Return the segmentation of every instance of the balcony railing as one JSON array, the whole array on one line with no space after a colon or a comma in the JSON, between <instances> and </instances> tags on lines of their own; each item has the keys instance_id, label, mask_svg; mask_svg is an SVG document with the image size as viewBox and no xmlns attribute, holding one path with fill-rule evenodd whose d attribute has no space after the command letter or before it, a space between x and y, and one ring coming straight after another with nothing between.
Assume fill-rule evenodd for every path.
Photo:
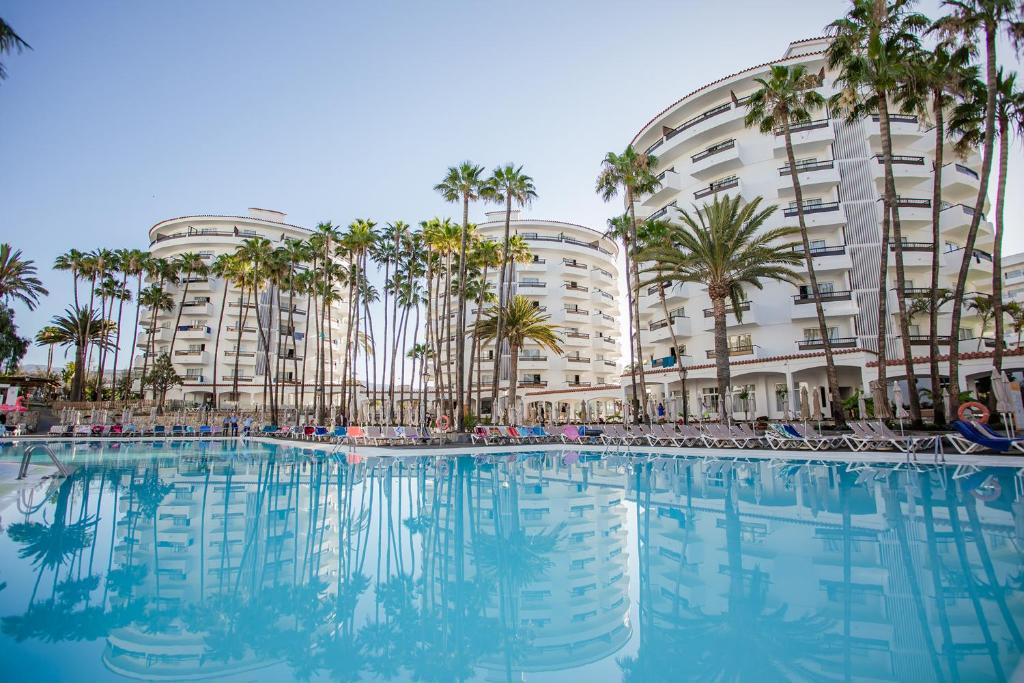
<instances>
[{"instance_id":1,"label":"balcony railing","mask_svg":"<svg viewBox=\"0 0 1024 683\"><path fill-rule=\"evenodd\" d=\"M739 304L738 309L741 312L745 312L750 310L750 301L744 301ZM703 316L706 318L710 318L714 317L714 308L703 309ZM726 305L726 314L733 313L735 309L730 305Z\"/></svg>"},{"instance_id":2,"label":"balcony railing","mask_svg":"<svg viewBox=\"0 0 1024 683\"><path fill-rule=\"evenodd\" d=\"M802 206L804 214L817 213L833 211L838 211L840 204L837 200L832 202L804 203ZM794 217L798 215L798 208L795 206L784 208L783 213L784 217Z\"/></svg>"},{"instance_id":3,"label":"balcony railing","mask_svg":"<svg viewBox=\"0 0 1024 683\"><path fill-rule=\"evenodd\" d=\"M648 218L649 221L655 221L660 219L667 215L670 208L673 208L677 206L676 201L672 201L672 202L651 214Z\"/></svg>"},{"instance_id":4,"label":"balcony railing","mask_svg":"<svg viewBox=\"0 0 1024 683\"><path fill-rule=\"evenodd\" d=\"M949 204L943 203L940 210L945 211L949 209L953 209L958 208L962 210L962 212L968 216L973 217L975 213L974 207L959 203L955 204ZM985 220L985 214L981 213L981 220Z\"/></svg>"},{"instance_id":5,"label":"balcony railing","mask_svg":"<svg viewBox=\"0 0 1024 683\"><path fill-rule=\"evenodd\" d=\"M589 310L585 309L575 308L571 308L565 307L565 313L572 314L589 315Z\"/></svg>"},{"instance_id":6,"label":"balcony railing","mask_svg":"<svg viewBox=\"0 0 1024 683\"><path fill-rule=\"evenodd\" d=\"M931 208L931 199L925 198L914 198L897 196L895 205L900 208Z\"/></svg>"},{"instance_id":7,"label":"balcony railing","mask_svg":"<svg viewBox=\"0 0 1024 683\"><path fill-rule=\"evenodd\" d=\"M593 384L588 381L569 381L565 384L570 387L589 387Z\"/></svg>"},{"instance_id":8,"label":"balcony railing","mask_svg":"<svg viewBox=\"0 0 1024 683\"><path fill-rule=\"evenodd\" d=\"M656 179L659 183L664 180L667 174L671 172L674 173L675 171L674 167L671 167L664 170L657 175Z\"/></svg>"},{"instance_id":9,"label":"balcony railing","mask_svg":"<svg viewBox=\"0 0 1024 683\"><path fill-rule=\"evenodd\" d=\"M834 168L834 160L829 159L827 160L811 160L799 162L795 164L798 174L813 171L830 169ZM779 168L779 176L785 176L791 175L792 170L788 164Z\"/></svg>"},{"instance_id":10,"label":"balcony railing","mask_svg":"<svg viewBox=\"0 0 1024 683\"><path fill-rule=\"evenodd\" d=\"M587 264L580 263L572 259L563 258L562 262L565 266L587 270L588 268Z\"/></svg>"},{"instance_id":11,"label":"balcony railing","mask_svg":"<svg viewBox=\"0 0 1024 683\"><path fill-rule=\"evenodd\" d=\"M830 122L829 118L824 118L790 125L790 133L802 132L815 129L824 128L828 126ZM784 135L785 130L781 127L777 127L774 132L775 136L780 136Z\"/></svg>"},{"instance_id":12,"label":"balcony railing","mask_svg":"<svg viewBox=\"0 0 1024 683\"><path fill-rule=\"evenodd\" d=\"M924 156L904 155L892 155L891 159L893 164L914 165L924 165ZM884 155L874 155L879 164L884 164Z\"/></svg>"},{"instance_id":13,"label":"balcony railing","mask_svg":"<svg viewBox=\"0 0 1024 683\"><path fill-rule=\"evenodd\" d=\"M519 281L516 285L520 288L543 288L547 286L547 282L531 281Z\"/></svg>"},{"instance_id":14,"label":"balcony railing","mask_svg":"<svg viewBox=\"0 0 1024 683\"><path fill-rule=\"evenodd\" d=\"M668 140L682 132L702 122L728 111L731 107L730 103L724 103L708 110L684 122L672 130L665 134L664 139Z\"/></svg>"},{"instance_id":15,"label":"balcony railing","mask_svg":"<svg viewBox=\"0 0 1024 683\"><path fill-rule=\"evenodd\" d=\"M809 252L812 257L839 256L846 254L846 245L829 245L827 246L812 247ZM805 253L801 245L793 247L793 251L801 254Z\"/></svg>"},{"instance_id":16,"label":"balcony railing","mask_svg":"<svg viewBox=\"0 0 1024 683\"><path fill-rule=\"evenodd\" d=\"M731 139L726 141L713 145L698 153L691 156L691 161L695 163L727 150L735 148L736 139Z\"/></svg>"},{"instance_id":17,"label":"balcony railing","mask_svg":"<svg viewBox=\"0 0 1024 683\"><path fill-rule=\"evenodd\" d=\"M931 242L902 242L902 252L932 252L934 244ZM892 241L889 244L890 251L896 251L896 243Z\"/></svg>"},{"instance_id":18,"label":"balcony railing","mask_svg":"<svg viewBox=\"0 0 1024 683\"><path fill-rule=\"evenodd\" d=\"M932 289L928 287L903 287L902 289L904 296L908 296L913 297L930 295L932 293Z\"/></svg>"},{"instance_id":19,"label":"balcony railing","mask_svg":"<svg viewBox=\"0 0 1024 683\"><path fill-rule=\"evenodd\" d=\"M970 168L958 163L954 163L955 170L959 172L970 176L976 180L980 180L980 177L978 173Z\"/></svg>"},{"instance_id":20,"label":"balcony railing","mask_svg":"<svg viewBox=\"0 0 1024 683\"><path fill-rule=\"evenodd\" d=\"M176 350L174 354L177 358L179 356L186 357L199 357L206 351L202 350L198 350L186 349L184 350Z\"/></svg>"},{"instance_id":21,"label":"balcony railing","mask_svg":"<svg viewBox=\"0 0 1024 683\"><path fill-rule=\"evenodd\" d=\"M560 234L556 236L546 235L541 235L537 233L519 233L523 238L529 241L545 241L560 242L574 245L596 250L610 256L612 252L600 246L599 240L588 242L570 237Z\"/></svg>"},{"instance_id":22,"label":"balcony railing","mask_svg":"<svg viewBox=\"0 0 1024 683\"><path fill-rule=\"evenodd\" d=\"M178 328L178 332L202 332L208 334L211 332L211 328L209 326L193 325L179 325Z\"/></svg>"},{"instance_id":23,"label":"balcony railing","mask_svg":"<svg viewBox=\"0 0 1024 683\"><path fill-rule=\"evenodd\" d=\"M602 361L605 366L614 367L616 366L615 362L607 360L603 360L605 361Z\"/></svg>"},{"instance_id":24,"label":"balcony railing","mask_svg":"<svg viewBox=\"0 0 1024 683\"><path fill-rule=\"evenodd\" d=\"M749 355L753 354L753 345L746 345L742 346L732 346L728 348L728 356L734 356ZM707 350L706 354L708 359L713 359L717 356L714 350Z\"/></svg>"},{"instance_id":25,"label":"balcony railing","mask_svg":"<svg viewBox=\"0 0 1024 683\"><path fill-rule=\"evenodd\" d=\"M584 363L588 363L591 361L590 357L574 356L565 356L566 360L569 362Z\"/></svg>"},{"instance_id":26,"label":"balcony railing","mask_svg":"<svg viewBox=\"0 0 1024 683\"><path fill-rule=\"evenodd\" d=\"M699 199L721 191L733 188L739 186L739 179L735 176L731 176L712 183L707 187L694 192L694 199Z\"/></svg>"},{"instance_id":27,"label":"balcony railing","mask_svg":"<svg viewBox=\"0 0 1024 683\"><path fill-rule=\"evenodd\" d=\"M518 358L519 362L532 361L547 361L547 355L533 354L520 354ZM493 358L488 358L490 359L485 359L489 362L493 362Z\"/></svg>"},{"instance_id":28,"label":"balcony railing","mask_svg":"<svg viewBox=\"0 0 1024 683\"><path fill-rule=\"evenodd\" d=\"M521 380L516 384L520 388L546 387L548 383L547 381L539 380Z\"/></svg>"},{"instance_id":29,"label":"balcony railing","mask_svg":"<svg viewBox=\"0 0 1024 683\"><path fill-rule=\"evenodd\" d=\"M920 346L931 345L930 335L919 335L909 335L908 337L909 341L912 346ZM943 346L948 346L950 342L950 338L949 335L937 335L937 344Z\"/></svg>"},{"instance_id":30,"label":"balcony railing","mask_svg":"<svg viewBox=\"0 0 1024 683\"><path fill-rule=\"evenodd\" d=\"M889 119L890 123L917 123L918 119L916 115L900 114L889 114ZM873 122L880 122L881 118L879 114L873 114L871 118Z\"/></svg>"},{"instance_id":31,"label":"balcony railing","mask_svg":"<svg viewBox=\"0 0 1024 683\"><path fill-rule=\"evenodd\" d=\"M612 273L604 269L597 267L593 267L592 270L604 276L609 278L613 278Z\"/></svg>"},{"instance_id":32,"label":"balcony railing","mask_svg":"<svg viewBox=\"0 0 1024 683\"><path fill-rule=\"evenodd\" d=\"M197 300L193 301L182 302L182 306L184 308L195 307L206 306L211 303L207 300Z\"/></svg>"},{"instance_id":33,"label":"balcony railing","mask_svg":"<svg viewBox=\"0 0 1024 683\"><path fill-rule=\"evenodd\" d=\"M236 376L232 375L222 375L222 381L228 382L232 382L237 379L240 382L249 382L253 379L251 376L239 375Z\"/></svg>"},{"instance_id":34,"label":"balcony railing","mask_svg":"<svg viewBox=\"0 0 1024 683\"><path fill-rule=\"evenodd\" d=\"M565 337L570 338L589 339L591 334L575 331L570 331L563 333Z\"/></svg>"},{"instance_id":35,"label":"balcony railing","mask_svg":"<svg viewBox=\"0 0 1024 683\"><path fill-rule=\"evenodd\" d=\"M829 337L831 348L852 348L856 346L857 342L857 337ZM824 343L822 339L805 339L798 341L798 349L802 351L807 350L824 349Z\"/></svg>"},{"instance_id":36,"label":"balcony railing","mask_svg":"<svg viewBox=\"0 0 1024 683\"><path fill-rule=\"evenodd\" d=\"M226 350L223 355L230 357L235 357L235 356L248 358L250 357L255 358L256 354L253 350L253 352Z\"/></svg>"},{"instance_id":37,"label":"balcony railing","mask_svg":"<svg viewBox=\"0 0 1024 683\"><path fill-rule=\"evenodd\" d=\"M819 291L819 297L822 302L840 301L852 299L852 292L848 290ZM805 304L814 302L814 295L809 293L800 293L792 296L795 304Z\"/></svg>"},{"instance_id":38,"label":"balcony railing","mask_svg":"<svg viewBox=\"0 0 1024 683\"><path fill-rule=\"evenodd\" d=\"M571 283L566 283L562 285L564 289L572 291L587 292L589 291L589 287L579 285Z\"/></svg>"}]
</instances>

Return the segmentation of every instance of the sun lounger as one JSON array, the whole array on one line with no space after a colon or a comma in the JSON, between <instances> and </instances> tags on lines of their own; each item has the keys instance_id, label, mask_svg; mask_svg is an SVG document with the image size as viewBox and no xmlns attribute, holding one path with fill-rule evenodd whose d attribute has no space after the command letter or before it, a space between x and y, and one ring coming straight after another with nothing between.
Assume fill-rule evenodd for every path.
<instances>
[{"instance_id":1,"label":"sun lounger","mask_svg":"<svg viewBox=\"0 0 1024 683\"><path fill-rule=\"evenodd\" d=\"M581 441L580 431L578 426L569 424L563 427L560 437L563 443L580 443Z\"/></svg>"},{"instance_id":2,"label":"sun lounger","mask_svg":"<svg viewBox=\"0 0 1024 683\"><path fill-rule=\"evenodd\" d=\"M704 435L698 426L684 424L678 426L678 433L677 440L680 445L691 447L703 444Z\"/></svg>"},{"instance_id":3,"label":"sun lounger","mask_svg":"<svg viewBox=\"0 0 1024 683\"><path fill-rule=\"evenodd\" d=\"M345 438L347 443L355 445L365 438L366 434L361 426L349 426L347 429Z\"/></svg>"},{"instance_id":4,"label":"sun lounger","mask_svg":"<svg viewBox=\"0 0 1024 683\"><path fill-rule=\"evenodd\" d=\"M200 437L207 437L212 436L213 432L212 428L208 425L201 425L199 428L198 433Z\"/></svg>"},{"instance_id":5,"label":"sun lounger","mask_svg":"<svg viewBox=\"0 0 1024 683\"><path fill-rule=\"evenodd\" d=\"M53 436L62 436L66 433L67 426L63 425L54 425L49 428L48 435Z\"/></svg>"},{"instance_id":6,"label":"sun lounger","mask_svg":"<svg viewBox=\"0 0 1024 683\"><path fill-rule=\"evenodd\" d=\"M92 436L92 425L76 425L73 431L73 435L76 437L87 437Z\"/></svg>"},{"instance_id":7,"label":"sun lounger","mask_svg":"<svg viewBox=\"0 0 1024 683\"><path fill-rule=\"evenodd\" d=\"M877 436L880 444L894 447L902 452L915 452L935 445L937 437L933 436L914 436L897 434L881 421L867 422L866 424Z\"/></svg>"},{"instance_id":8,"label":"sun lounger","mask_svg":"<svg viewBox=\"0 0 1024 683\"><path fill-rule=\"evenodd\" d=\"M821 450L828 447L834 443L830 439L810 437L800 433L793 425L772 423L765 435L766 442L772 449L790 448L816 450Z\"/></svg>"},{"instance_id":9,"label":"sun lounger","mask_svg":"<svg viewBox=\"0 0 1024 683\"><path fill-rule=\"evenodd\" d=\"M956 420L951 424L958 434L947 436L954 444L958 441L962 440L967 442L998 453L1005 453L1012 451L1024 454L1024 439L1018 438L995 437L979 430L976 424L969 422Z\"/></svg>"}]
</instances>

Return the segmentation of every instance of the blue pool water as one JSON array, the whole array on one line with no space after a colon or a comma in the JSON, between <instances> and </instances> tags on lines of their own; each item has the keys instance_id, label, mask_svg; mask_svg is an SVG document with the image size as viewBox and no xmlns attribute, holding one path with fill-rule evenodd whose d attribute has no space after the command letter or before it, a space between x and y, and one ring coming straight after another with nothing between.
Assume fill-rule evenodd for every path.
<instances>
[{"instance_id":1,"label":"blue pool water","mask_svg":"<svg viewBox=\"0 0 1024 683\"><path fill-rule=\"evenodd\" d=\"M22 488L0 480L0 680L423 681L999 681L1019 675L1024 615L1024 506L1017 472L992 468L955 478L953 468L900 469L815 463L724 462L578 451L457 457L435 456L376 459L353 454L328 457L294 448L226 443L169 442L110 446L54 446L74 470L71 477ZM20 446L0 449L0 461L20 460Z\"/></svg>"}]
</instances>

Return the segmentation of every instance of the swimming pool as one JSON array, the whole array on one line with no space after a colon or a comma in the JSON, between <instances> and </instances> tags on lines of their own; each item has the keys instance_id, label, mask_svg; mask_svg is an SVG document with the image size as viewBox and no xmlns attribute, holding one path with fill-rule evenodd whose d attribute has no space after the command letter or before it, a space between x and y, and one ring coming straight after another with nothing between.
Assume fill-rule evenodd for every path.
<instances>
[{"instance_id":1,"label":"swimming pool","mask_svg":"<svg viewBox=\"0 0 1024 683\"><path fill-rule=\"evenodd\" d=\"M289 446L227 442L170 441L146 443L54 445L59 457L74 468L70 478L19 485L0 480L0 680L536 680L540 681L867 680L985 681L1009 679L1020 664L1024 613L1024 504L1020 478L1014 469L990 468L967 473L943 467L721 460L575 450L377 458L346 452L330 456ZM0 450L3 462L20 460L20 445Z\"/></svg>"}]
</instances>

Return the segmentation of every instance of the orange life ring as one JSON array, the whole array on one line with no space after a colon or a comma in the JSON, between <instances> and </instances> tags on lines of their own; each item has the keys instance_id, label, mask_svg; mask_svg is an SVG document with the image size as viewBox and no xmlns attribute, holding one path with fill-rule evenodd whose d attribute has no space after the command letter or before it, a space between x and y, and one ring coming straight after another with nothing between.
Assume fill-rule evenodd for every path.
<instances>
[{"instance_id":1,"label":"orange life ring","mask_svg":"<svg viewBox=\"0 0 1024 683\"><path fill-rule=\"evenodd\" d=\"M963 421L970 420L976 421L986 425L990 416L990 411L984 404L973 401L960 404L957 414L959 419ZM968 411L979 414L979 416L967 416Z\"/></svg>"},{"instance_id":2,"label":"orange life ring","mask_svg":"<svg viewBox=\"0 0 1024 683\"><path fill-rule=\"evenodd\" d=\"M983 483L971 491L971 495L978 500L984 502L989 502L997 500L1001 495L1002 492L1000 483L995 477L989 476Z\"/></svg>"},{"instance_id":3,"label":"orange life ring","mask_svg":"<svg viewBox=\"0 0 1024 683\"><path fill-rule=\"evenodd\" d=\"M447 432L450 426L450 419L448 415L441 415L435 420L435 425L439 430Z\"/></svg>"}]
</instances>

